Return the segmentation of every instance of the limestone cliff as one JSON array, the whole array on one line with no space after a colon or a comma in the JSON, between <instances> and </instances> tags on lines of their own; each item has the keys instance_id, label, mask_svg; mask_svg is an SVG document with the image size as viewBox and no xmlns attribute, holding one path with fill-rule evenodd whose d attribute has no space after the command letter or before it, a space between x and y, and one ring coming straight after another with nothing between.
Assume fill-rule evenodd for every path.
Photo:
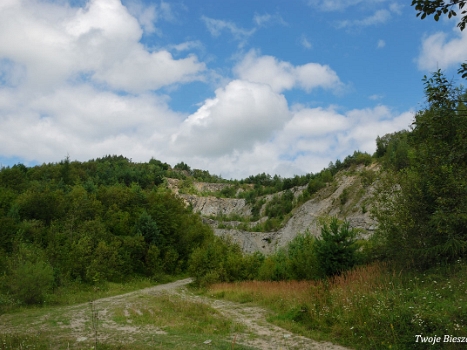
<instances>
[{"instance_id":1,"label":"limestone cliff","mask_svg":"<svg viewBox=\"0 0 467 350\"><path fill-rule=\"evenodd\" d=\"M222 198L210 195L209 192L220 191L229 184L219 184L193 183L193 188L198 194L184 194L179 191L180 181L169 178L169 187L177 193L196 212L200 213L204 221L212 227L217 235L230 237L241 246L245 252L259 251L268 254L285 245L297 235L307 230L315 236L319 236L320 232L319 219L328 216L335 216L341 219L347 219L352 227L359 228L363 237L371 235L376 226L376 222L370 217L371 201L371 196L375 188L375 179L379 168L374 164L368 167L361 166L336 174L333 181L312 196L309 200L293 209L291 217L281 228L273 232L253 232L245 230L245 226L254 227L258 222L233 221L219 221L219 217L226 217L251 218L252 212L251 206L246 203L245 199L229 198ZM291 189L296 199L305 190L306 186ZM274 195L263 196L265 204L272 199ZM262 217L259 222L264 221L267 217ZM275 195L281 195L281 191Z\"/></svg>"}]
</instances>

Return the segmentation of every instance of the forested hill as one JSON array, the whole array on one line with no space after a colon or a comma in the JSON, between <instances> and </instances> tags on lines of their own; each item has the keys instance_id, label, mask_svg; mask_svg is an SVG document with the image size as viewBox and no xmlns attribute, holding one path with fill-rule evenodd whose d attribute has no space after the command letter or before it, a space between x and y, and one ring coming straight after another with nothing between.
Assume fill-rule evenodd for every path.
<instances>
[{"instance_id":1,"label":"forested hill","mask_svg":"<svg viewBox=\"0 0 467 350\"><path fill-rule=\"evenodd\" d=\"M301 198L302 202L332 179L333 175L341 169L374 161L370 155L356 151L342 162L338 161L320 173L294 177L290 179L261 174L242 180L226 180L202 170L192 169L182 162L173 167L152 158L148 163L136 163L122 156L109 156L85 162L71 161L67 158L59 162L29 167L20 164L0 169L0 268L4 273L1 281L14 287L13 281L28 268L36 268L41 270L44 283L50 278L56 286L66 281L80 281L93 283L103 280L123 280L133 275L153 276L159 274L173 274L187 271L191 252L213 238L212 229L168 188L167 179L177 179L188 186L195 181L227 184L220 196L232 196L235 189L244 186L253 190L243 192L243 196L251 203L256 202L256 197L288 190L297 186L305 186L306 190ZM282 208L285 198L269 208L268 214L272 219L267 223L273 230L290 211L293 199Z\"/></svg>"},{"instance_id":2,"label":"forested hill","mask_svg":"<svg viewBox=\"0 0 467 350\"><path fill-rule=\"evenodd\" d=\"M22 294L25 286L18 283L27 276L49 287L53 285L58 286L68 281L80 281L94 283L101 281L121 281L136 275L155 276L162 274L174 274L186 271L189 257L193 250L212 238L212 231L162 184L164 177L170 175L169 165L153 160L147 163L134 163L121 156L110 156L86 162L71 162L67 159L55 164L46 164L29 168L20 164L0 170L0 285L8 295ZM31 293L26 298L19 297L25 302L36 302L40 294Z\"/></svg>"}]
</instances>

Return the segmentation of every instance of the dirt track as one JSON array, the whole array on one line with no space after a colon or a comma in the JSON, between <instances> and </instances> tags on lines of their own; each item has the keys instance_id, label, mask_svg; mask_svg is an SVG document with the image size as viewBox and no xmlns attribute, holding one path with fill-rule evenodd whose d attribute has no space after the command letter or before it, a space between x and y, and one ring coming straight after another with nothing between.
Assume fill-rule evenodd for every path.
<instances>
[{"instance_id":1,"label":"dirt track","mask_svg":"<svg viewBox=\"0 0 467 350\"><path fill-rule=\"evenodd\" d=\"M266 311L260 307L197 296L188 291L184 286L193 281L189 278L166 284L152 287L121 295L94 300L94 308L98 310L99 324L98 341L103 342L121 344L130 343L138 339L166 335L165 330L150 325L144 326L133 325L129 319L127 324L117 323L112 318L113 309L123 309L123 317L129 317L129 311L139 313L138 304L144 303L144 295L162 295L166 294L180 297L191 302L206 304L215 309L225 317L238 324L242 324L245 331L236 334L230 341L257 349L271 350L282 349L346 350L346 348L329 343L318 342L302 336L294 335L287 331L266 321ZM79 343L85 344L92 343L94 335L89 321L91 304L87 303L53 309L53 313L43 314L30 321L30 329L22 331L51 333L51 322L56 329L61 329L63 333L57 331L56 337L61 336L74 339ZM1 315L0 320L0 332L18 332L17 328L10 323L14 323L13 315ZM63 322L58 320L67 320Z\"/></svg>"}]
</instances>

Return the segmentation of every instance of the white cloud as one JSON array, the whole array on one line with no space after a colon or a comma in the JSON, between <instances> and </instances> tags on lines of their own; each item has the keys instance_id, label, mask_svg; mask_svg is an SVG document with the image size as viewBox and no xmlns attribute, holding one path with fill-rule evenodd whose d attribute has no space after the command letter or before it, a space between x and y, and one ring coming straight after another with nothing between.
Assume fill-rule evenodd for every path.
<instances>
[{"instance_id":1,"label":"white cloud","mask_svg":"<svg viewBox=\"0 0 467 350\"><path fill-rule=\"evenodd\" d=\"M269 24L278 24L285 25L287 24L280 15L277 14L273 15L267 13L262 15L256 14L254 15L253 20L255 24L259 27L265 26Z\"/></svg>"},{"instance_id":2,"label":"white cloud","mask_svg":"<svg viewBox=\"0 0 467 350\"><path fill-rule=\"evenodd\" d=\"M308 4L319 9L323 11L342 11L350 7L355 6L360 4L363 6L367 6L371 5L385 2L387 0L308 0Z\"/></svg>"},{"instance_id":3,"label":"white cloud","mask_svg":"<svg viewBox=\"0 0 467 350\"><path fill-rule=\"evenodd\" d=\"M286 99L281 95L274 92L269 86L238 80L234 80L224 88L217 89L215 98L206 100L196 113L189 116L180 127L180 131L174 134L172 138L172 148L180 154L189 155L202 155L208 157L230 154L235 150L240 151L251 149L258 142L268 141L274 131L280 129L285 121L290 117Z\"/></svg>"},{"instance_id":4,"label":"white cloud","mask_svg":"<svg viewBox=\"0 0 467 350\"><path fill-rule=\"evenodd\" d=\"M146 33L152 33L156 32L160 35L161 31L156 29L155 24L158 19L158 10L155 4L153 4L146 6L140 1L131 1L126 6L130 14L136 18Z\"/></svg>"},{"instance_id":5,"label":"white cloud","mask_svg":"<svg viewBox=\"0 0 467 350\"><path fill-rule=\"evenodd\" d=\"M374 95L370 95L368 98L371 100L379 100L383 98L385 96L378 94L372 94Z\"/></svg>"},{"instance_id":6,"label":"white cloud","mask_svg":"<svg viewBox=\"0 0 467 350\"><path fill-rule=\"evenodd\" d=\"M302 35L301 39L300 40L300 44L306 49L311 49L312 47L312 45L308 39L305 35Z\"/></svg>"},{"instance_id":7,"label":"white cloud","mask_svg":"<svg viewBox=\"0 0 467 350\"><path fill-rule=\"evenodd\" d=\"M183 117L168 108L164 99L151 94L137 96L122 96L109 92L103 92L85 85L72 87L65 87L57 91L42 95L26 92L0 90L0 145L3 155L21 157L28 160L55 161L68 153L73 157L83 160L102 156L106 154L121 154L141 161L157 155L163 156L164 146L168 144L168 134L173 133Z\"/></svg>"},{"instance_id":8,"label":"white cloud","mask_svg":"<svg viewBox=\"0 0 467 350\"><path fill-rule=\"evenodd\" d=\"M404 5L402 5L399 3L391 3L389 7L390 11L399 15L403 14L402 13L402 9L404 8Z\"/></svg>"},{"instance_id":9,"label":"white cloud","mask_svg":"<svg viewBox=\"0 0 467 350\"><path fill-rule=\"evenodd\" d=\"M200 79L198 73L204 69L204 64L198 62L196 56L190 55L185 59L174 60L171 54L166 51L162 51L150 53L143 50L138 50L126 56L123 60L116 62L106 69L96 73L94 77L97 81L101 81L108 84L113 88L138 93L148 90L155 90L161 87L181 82L187 82Z\"/></svg>"},{"instance_id":10,"label":"white cloud","mask_svg":"<svg viewBox=\"0 0 467 350\"><path fill-rule=\"evenodd\" d=\"M391 12L385 9L377 10L374 14L363 19L357 20L348 20L342 21L338 24L338 28L359 27L364 27L376 25L386 23L391 17Z\"/></svg>"},{"instance_id":11,"label":"white cloud","mask_svg":"<svg viewBox=\"0 0 467 350\"><path fill-rule=\"evenodd\" d=\"M445 33L441 32L431 35L423 39L421 51L417 61L419 69L433 71L439 68L445 69L463 62L467 56L467 31L460 32L456 26L454 36L450 37Z\"/></svg>"},{"instance_id":12,"label":"white cloud","mask_svg":"<svg viewBox=\"0 0 467 350\"><path fill-rule=\"evenodd\" d=\"M171 45L169 48L173 49L180 52L180 51L184 51L196 49L201 49L203 48L203 44L199 41L197 40L193 40L195 41L187 41L179 44Z\"/></svg>"},{"instance_id":13,"label":"white cloud","mask_svg":"<svg viewBox=\"0 0 467 350\"><path fill-rule=\"evenodd\" d=\"M318 8L323 11L335 11L342 10L348 7L353 6L363 1L361 0L308 0L308 4L314 7Z\"/></svg>"},{"instance_id":14,"label":"white cloud","mask_svg":"<svg viewBox=\"0 0 467 350\"><path fill-rule=\"evenodd\" d=\"M380 105L372 109L369 108L349 111L346 115L352 121L353 127L347 130L341 141L340 145L351 149L363 151L371 153L375 152L375 140L377 135L381 136L388 133L404 129L408 129L413 119L414 112L407 112L397 115L393 114L388 107Z\"/></svg>"},{"instance_id":15,"label":"white cloud","mask_svg":"<svg viewBox=\"0 0 467 350\"><path fill-rule=\"evenodd\" d=\"M385 41L381 39L379 40L378 40L377 44L377 48L384 48L386 45Z\"/></svg>"},{"instance_id":16,"label":"white cloud","mask_svg":"<svg viewBox=\"0 0 467 350\"><path fill-rule=\"evenodd\" d=\"M54 87L78 76L86 76L97 82L106 84L115 89L132 92L157 89L165 85L199 79L198 74L205 69L205 65L199 62L195 56L189 56L183 59L176 60L166 51L148 52L139 42L143 32L138 22L118 0L91 0L84 9L64 6L32 0L28 1L22 0L4 6L0 14L0 56L25 68L27 85L44 90Z\"/></svg>"},{"instance_id":17,"label":"white cloud","mask_svg":"<svg viewBox=\"0 0 467 350\"><path fill-rule=\"evenodd\" d=\"M328 66L315 63L310 63L299 66L293 66L290 62L278 61L274 56L259 56L256 51L252 50L245 55L242 61L238 63L234 70L235 74L242 79L252 82L266 84L270 86L274 91L279 92L297 87L309 91L315 88L338 88L342 85L336 73Z\"/></svg>"},{"instance_id":18,"label":"white cloud","mask_svg":"<svg viewBox=\"0 0 467 350\"><path fill-rule=\"evenodd\" d=\"M124 4L130 14L135 17L138 21L140 25L144 30L147 34L155 33L160 36L162 35L162 31L156 27L156 23L160 20L170 21L171 22L175 20L175 17L172 10L172 6L168 3L162 1L158 4L152 3L146 4L141 0L128 0L123 2Z\"/></svg>"},{"instance_id":19,"label":"white cloud","mask_svg":"<svg viewBox=\"0 0 467 350\"><path fill-rule=\"evenodd\" d=\"M216 37L220 36L222 31L226 30L230 32L234 38L236 40L240 42L240 46L244 45L246 41L249 37L255 33L256 29L257 28L253 28L249 30L242 28L238 27L235 23L228 21L215 19L203 16L201 18L205 24L208 30L212 36Z\"/></svg>"}]
</instances>

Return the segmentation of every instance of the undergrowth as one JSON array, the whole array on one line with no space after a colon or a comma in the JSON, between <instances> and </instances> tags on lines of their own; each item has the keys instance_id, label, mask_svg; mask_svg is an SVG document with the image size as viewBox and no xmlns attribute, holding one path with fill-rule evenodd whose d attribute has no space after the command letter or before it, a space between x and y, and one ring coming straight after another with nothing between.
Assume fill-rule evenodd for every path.
<instances>
[{"instance_id":1,"label":"undergrowth","mask_svg":"<svg viewBox=\"0 0 467 350\"><path fill-rule=\"evenodd\" d=\"M459 261L455 266L439 266L423 273L396 271L382 263L358 267L339 276L319 281L295 281L265 282L251 281L236 283L225 283L212 285L207 293L212 296L240 302L253 302L270 309L275 313L269 320L284 328L318 340L325 340L360 349L424 349L428 346L432 349L454 349L465 348L466 343L443 342L445 334L459 337L467 335L467 286L466 282L467 270L466 264ZM441 336L441 341L432 345L417 340L416 335L427 337Z\"/></svg>"}]
</instances>

